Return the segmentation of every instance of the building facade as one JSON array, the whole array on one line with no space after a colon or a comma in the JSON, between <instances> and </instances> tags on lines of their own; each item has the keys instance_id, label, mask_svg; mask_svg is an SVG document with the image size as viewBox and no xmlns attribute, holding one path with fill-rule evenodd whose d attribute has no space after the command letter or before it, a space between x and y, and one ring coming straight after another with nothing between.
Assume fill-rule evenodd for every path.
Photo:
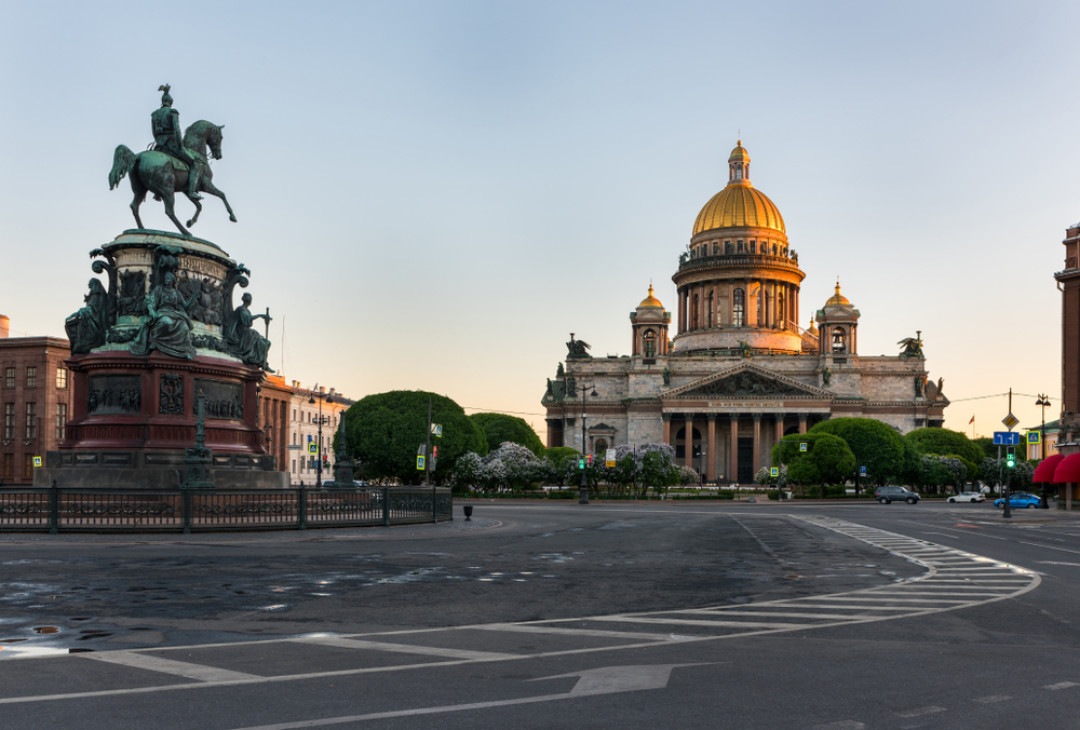
<instances>
[{"instance_id":1,"label":"building facade","mask_svg":"<svg viewBox=\"0 0 1080 730\"><path fill-rule=\"evenodd\" d=\"M328 391L325 387L304 388L299 381L293 381L290 387L289 418L287 425L289 443L286 448L289 454L287 462L282 462L282 468L289 471L292 484L316 485L319 477L318 459L322 459L321 477L323 481L334 480L333 468L337 455L335 450L337 433L345 411L354 403L331 387Z\"/></svg>"},{"instance_id":2,"label":"building facade","mask_svg":"<svg viewBox=\"0 0 1080 730\"><path fill-rule=\"evenodd\" d=\"M65 428L70 414L71 394L69 372L64 361L71 355L67 339L48 337L9 337L9 319L0 315L0 400L3 410L3 425L0 434L0 484L32 484L36 457L43 459L48 451L56 449L66 436Z\"/></svg>"},{"instance_id":3,"label":"building facade","mask_svg":"<svg viewBox=\"0 0 1080 730\"><path fill-rule=\"evenodd\" d=\"M947 401L941 383L929 381L920 333L901 340L902 352L892 356L863 356L858 350L859 311L836 284L835 293L816 311L807 330L800 327L800 288L804 277L778 207L750 182L750 157L740 140L728 159L728 184L705 204L695 220L689 243L672 278L677 288L674 338L668 332L672 317L650 288L648 295L631 314L631 355L593 358L587 344L571 336L567 358L549 384L541 403L546 407L548 446L570 446L587 453L601 453L613 446L659 441L674 446L678 461L698 471L708 481L750 483L761 466L768 466L771 446L785 434L802 433L820 421L838 417L865 417L880 420L905 433L923 426L942 426Z\"/></svg>"}]
</instances>

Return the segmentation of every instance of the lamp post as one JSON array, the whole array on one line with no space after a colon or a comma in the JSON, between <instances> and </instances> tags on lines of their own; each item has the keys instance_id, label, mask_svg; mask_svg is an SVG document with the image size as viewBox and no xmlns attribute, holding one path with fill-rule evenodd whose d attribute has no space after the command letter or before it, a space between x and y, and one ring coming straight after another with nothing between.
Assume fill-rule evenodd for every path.
<instances>
[{"instance_id":1,"label":"lamp post","mask_svg":"<svg viewBox=\"0 0 1080 730\"><path fill-rule=\"evenodd\" d=\"M579 504L588 504L587 481L585 464L586 454L585 393L591 390L590 396L596 397L597 393L593 385L581 385L574 388L581 393L581 408L582 452L581 486L580 484Z\"/></svg>"},{"instance_id":2,"label":"lamp post","mask_svg":"<svg viewBox=\"0 0 1080 730\"><path fill-rule=\"evenodd\" d=\"M1051 404L1046 394L1039 394L1036 405L1041 407L1040 449L1040 461L1047 457L1046 447L1045 424L1045 408ZM1047 483L1043 482L1041 489L1040 509L1048 509L1047 494Z\"/></svg>"},{"instance_id":3,"label":"lamp post","mask_svg":"<svg viewBox=\"0 0 1080 730\"><path fill-rule=\"evenodd\" d=\"M316 484L318 487L322 487L322 468L323 458L322 427L325 421L322 412L322 405L324 400L333 402L332 395L328 395L320 390L317 383L315 387L311 392L308 403L314 405L316 396L319 398L319 410L317 419L318 433L317 438L318 447L317 451L316 468L317 475Z\"/></svg>"}]
</instances>

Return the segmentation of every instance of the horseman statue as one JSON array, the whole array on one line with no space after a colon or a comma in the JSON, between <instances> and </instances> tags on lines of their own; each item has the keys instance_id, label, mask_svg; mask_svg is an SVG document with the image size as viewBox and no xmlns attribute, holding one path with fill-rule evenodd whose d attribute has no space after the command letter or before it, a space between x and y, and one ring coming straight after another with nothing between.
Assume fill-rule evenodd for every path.
<instances>
[{"instance_id":1,"label":"horseman statue","mask_svg":"<svg viewBox=\"0 0 1080 730\"><path fill-rule=\"evenodd\" d=\"M164 203L166 213L183 235L190 236L190 232L177 218L174 211L175 193L182 192L196 207L195 215L186 223L189 228L198 220L202 207L200 191L220 197L233 223L237 219L224 193L212 183L213 174L208 162L207 149L214 159L221 159L222 126L203 120L196 121L181 134L178 113L172 106L169 83L158 87L162 91L161 106L150 115L154 142L151 149L136 154L122 144L115 149L113 166L109 174L110 189L115 188L128 173L134 195L130 206L139 228L143 228L139 208L149 192Z\"/></svg>"}]
</instances>

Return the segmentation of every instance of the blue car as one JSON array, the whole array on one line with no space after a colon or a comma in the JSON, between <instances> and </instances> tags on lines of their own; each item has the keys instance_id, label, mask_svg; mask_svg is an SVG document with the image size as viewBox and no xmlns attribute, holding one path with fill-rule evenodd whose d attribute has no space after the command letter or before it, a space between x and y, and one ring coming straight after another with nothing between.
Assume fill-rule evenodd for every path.
<instances>
[{"instance_id":1,"label":"blue car","mask_svg":"<svg viewBox=\"0 0 1080 730\"><path fill-rule=\"evenodd\" d=\"M1020 492L1010 493L1009 502L1010 509L1023 507L1024 508L1039 507L1040 503L1040 498L1029 493ZM1005 498L1000 498L994 501L995 507L1000 509L1004 507Z\"/></svg>"}]
</instances>

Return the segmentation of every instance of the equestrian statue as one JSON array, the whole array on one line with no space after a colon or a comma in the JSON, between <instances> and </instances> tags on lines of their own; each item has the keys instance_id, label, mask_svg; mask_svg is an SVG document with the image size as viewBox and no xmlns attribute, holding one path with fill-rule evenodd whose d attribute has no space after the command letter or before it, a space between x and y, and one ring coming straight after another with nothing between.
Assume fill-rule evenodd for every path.
<instances>
[{"instance_id":1,"label":"equestrian statue","mask_svg":"<svg viewBox=\"0 0 1080 730\"><path fill-rule=\"evenodd\" d=\"M151 124L154 141L148 150L136 154L122 144L114 152L114 163L109 175L110 190L116 187L128 172L134 196L130 206L139 228L144 228L138 211L148 192L152 192L156 200L164 200L165 212L183 234L190 237L190 232L178 220L174 211L175 192L183 192L196 207L196 213L186 224L189 228L197 222L202 209L200 191L219 197L225 205L231 221L237 221L224 193L213 185L211 168L208 163L207 152L216 160L221 159L222 126L201 119L190 125L181 136L178 111L173 109L169 83L158 87L162 91L161 106L151 114Z\"/></svg>"}]
</instances>

